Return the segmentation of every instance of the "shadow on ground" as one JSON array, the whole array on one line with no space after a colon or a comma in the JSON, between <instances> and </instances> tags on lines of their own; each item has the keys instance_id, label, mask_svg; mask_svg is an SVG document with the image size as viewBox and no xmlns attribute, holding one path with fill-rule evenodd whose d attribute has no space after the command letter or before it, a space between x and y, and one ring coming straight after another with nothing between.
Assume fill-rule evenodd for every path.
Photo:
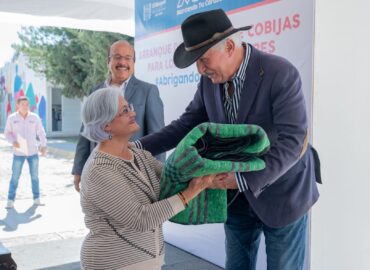
<instances>
[{"instance_id":1,"label":"shadow on ground","mask_svg":"<svg viewBox=\"0 0 370 270\"><path fill-rule=\"evenodd\" d=\"M12 231L16 231L19 225L22 224L26 224L31 222L41 217L43 215L39 214L35 215L35 211L37 207L37 206L33 205L32 206L22 213L18 212L15 208L9 209L7 209L7 214L4 219L0 220L0 226L4 226L3 231L12 232Z\"/></svg>"}]
</instances>

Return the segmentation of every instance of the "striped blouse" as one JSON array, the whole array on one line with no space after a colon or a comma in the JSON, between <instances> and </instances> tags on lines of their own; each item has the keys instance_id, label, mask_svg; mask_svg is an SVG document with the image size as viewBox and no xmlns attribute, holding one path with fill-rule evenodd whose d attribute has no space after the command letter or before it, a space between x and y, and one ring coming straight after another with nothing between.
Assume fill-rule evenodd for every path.
<instances>
[{"instance_id":1,"label":"striped blouse","mask_svg":"<svg viewBox=\"0 0 370 270\"><path fill-rule=\"evenodd\" d=\"M175 195L167 199L159 200L159 193L160 187L159 183L162 171L162 164L153 157L148 151L133 149L133 160L127 160L96 150L92 152L84 167L81 178L81 204L85 217L85 225L90 230L83 243L81 250L81 267L86 270L95 269L141 269L134 266L149 263L158 264L160 260L163 260L164 246L162 227L162 223L185 208L179 197Z\"/></svg>"}]
</instances>

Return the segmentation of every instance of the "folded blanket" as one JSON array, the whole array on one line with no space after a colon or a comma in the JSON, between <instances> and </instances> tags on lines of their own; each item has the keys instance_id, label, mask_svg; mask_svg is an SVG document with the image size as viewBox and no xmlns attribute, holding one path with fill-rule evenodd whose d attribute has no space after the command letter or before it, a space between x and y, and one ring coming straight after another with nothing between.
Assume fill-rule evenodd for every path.
<instances>
[{"instance_id":1,"label":"folded blanket","mask_svg":"<svg viewBox=\"0 0 370 270\"><path fill-rule=\"evenodd\" d=\"M163 199L171 196L186 188L189 182L192 178L216 173L257 171L265 168L265 163L259 156L263 155L269 148L269 141L267 135L261 127L254 125L204 123L199 125L189 132L180 142L166 161L161 181L161 187L160 198ZM200 193L197 197L190 201L188 207L183 211L169 220L173 222L183 224L191 224L222 223L226 221L227 213L227 194L226 190L221 190L207 189Z\"/></svg>"}]
</instances>

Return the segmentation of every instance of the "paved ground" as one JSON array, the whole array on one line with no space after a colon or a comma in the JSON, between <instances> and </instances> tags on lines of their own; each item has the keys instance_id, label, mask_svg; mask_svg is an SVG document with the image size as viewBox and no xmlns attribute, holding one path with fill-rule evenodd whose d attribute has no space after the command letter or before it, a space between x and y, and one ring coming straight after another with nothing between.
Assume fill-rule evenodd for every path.
<instances>
[{"instance_id":1,"label":"paved ground","mask_svg":"<svg viewBox=\"0 0 370 270\"><path fill-rule=\"evenodd\" d=\"M49 152L45 157L40 157L40 173L41 199L44 205L35 208L32 203L31 185L28 170L29 165L25 164L17 192L17 197L14 210L5 210L6 199L9 181L11 175L12 149L0 133L0 241L12 252L12 256L18 265L18 269L49 269L72 270L79 269L79 251L82 239L86 232L80 207L78 193L74 190L70 173L72 165L73 153L75 145L73 141L60 139L50 139L48 144ZM166 244L166 264L163 270L183 270L187 269L198 270L219 270L220 268L168 244Z\"/></svg>"}]
</instances>

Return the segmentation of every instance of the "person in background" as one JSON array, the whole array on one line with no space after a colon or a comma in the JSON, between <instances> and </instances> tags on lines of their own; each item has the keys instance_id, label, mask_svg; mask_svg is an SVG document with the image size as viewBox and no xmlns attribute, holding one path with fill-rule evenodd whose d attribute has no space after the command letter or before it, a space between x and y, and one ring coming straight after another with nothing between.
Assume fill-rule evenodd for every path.
<instances>
[{"instance_id":1,"label":"person in background","mask_svg":"<svg viewBox=\"0 0 370 270\"><path fill-rule=\"evenodd\" d=\"M86 226L90 231L84 240L81 250L81 267L85 270L101 269L142 270L146 269L159 270L163 264L164 250L162 223L181 211L187 206L188 201L192 199L203 190L212 185L217 176L211 175L192 179L187 188L181 192L166 199L159 200L160 181L162 172L162 163L153 157L148 151L128 148L129 139L141 129L135 119L136 113L131 105L124 99L121 91L111 87L97 90L88 97L84 103L82 111L82 118L84 126L83 136L98 144L89 157L83 169L81 180L80 198Z\"/></svg>"},{"instance_id":2,"label":"person in background","mask_svg":"<svg viewBox=\"0 0 370 270\"><path fill-rule=\"evenodd\" d=\"M183 41L176 49L174 55L174 63L179 68L185 68L195 63L201 77L195 96L179 119L157 132L144 137L135 142L136 146L147 150L155 155L171 149L195 126L204 122L239 124L255 124L260 126L266 131L272 147L263 157L267 167L260 171L240 173L229 173L222 184L229 189L229 203L227 220L224 226L226 238L226 270L256 270L257 253L262 232L265 237L267 260L267 268L275 270L302 269L307 241L308 212L319 197L316 181L321 177L316 173L315 152L308 142L308 126L306 108L299 71L283 57L264 53L241 40L239 31L247 31L251 26L235 28L223 10L219 9L195 14L185 19L181 26Z\"/></svg>"},{"instance_id":3,"label":"person in background","mask_svg":"<svg viewBox=\"0 0 370 270\"><path fill-rule=\"evenodd\" d=\"M134 76L135 54L134 48L127 41L121 40L113 43L108 52L107 63L110 75L107 80L94 87L92 92L104 87L115 86L120 88L126 100L134 106L136 114L136 120L141 128L137 133L132 136L132 141L150 133L157 131L164 126L164 113L163 104L157 86L140 80ZM80 188L80 179L82 170L85 163L91 152L97 144L80 135L77 144L72 172L74 176L74 182L75 188L78 192ZM157 156L158 160L165 161L165 153Z\"/></svg>"},{"instance_id":4,"label":"person in background","mask_svg":"<svg viewBox=\"0 0 370 270\"><path fill-rule=\"evenodd\" d=\"M17 99L18 111L8 116L4 132L6 139L13 145L14 151L12 167L12 174L9 186L8 197L6 208L10 209L14 207L14 203L19 180L25 160L28 162L31 179L33 198L35 205L41 205L40 198L39 178L38 174L39 166L39 157L38 152L40 151L41 155L45 155L46 151L46 143L47 143L45 131L38 115L30 111L30 103L28 97L22 96ZM38 145L37 136L40 141L40 145Z\"/></svg>"}]
</instances>

